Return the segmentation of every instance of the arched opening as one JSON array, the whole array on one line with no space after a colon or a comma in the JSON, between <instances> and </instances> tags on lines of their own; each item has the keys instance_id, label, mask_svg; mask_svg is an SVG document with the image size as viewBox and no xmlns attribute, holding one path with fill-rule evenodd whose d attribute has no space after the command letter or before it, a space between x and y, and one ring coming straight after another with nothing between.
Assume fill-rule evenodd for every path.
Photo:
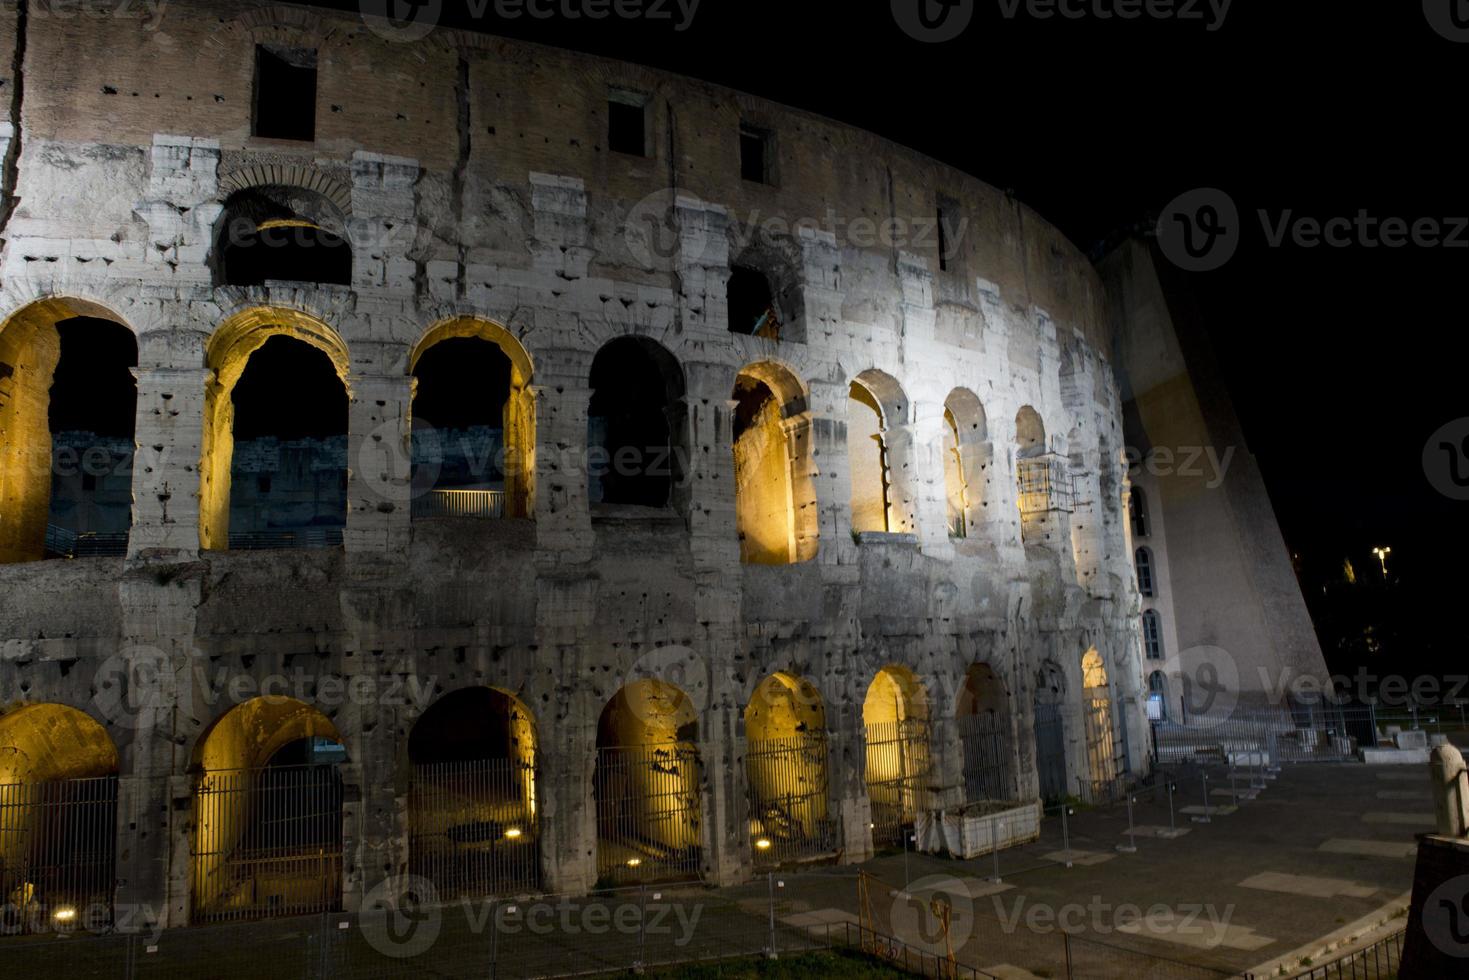
<instances>
[{"instance_id":1,"label":"arched opening","mask_svg":"<svg viewBox=\"0 0 1469 980\"><path fill-rule=\"evenodd\" d=\"M1133 486L1129 493L1129 513L1133 537L1139 539L1148 536L1150 524L1147 497L1142 487Z\"/></svg>"},{"instance_id":2,"label":"arched opening","mask_svg":"<svg viewBox=\"0 0 1469 980\"><path fill-rule=\"evenodd\" d=\"M817 689L808 681L783 672L770 675L757 687L744 711L746 742L746 774L750 808L750 833L756 866L771 866L829 856L836 850L836 827L828 812L828 743L823 702Z\"/></svg>"},{"instance_id":3,"label":"arched opening","mask_svg":"<svg viewBox=\"0 0 1469 980\"><path fill-rule=\"evenodd\" d=\"M1018 413L1016 421L1016 475L1018 490L1017 501L1021 516L1022 540L1028 543L1056 543L1059 539L1053 514L1074 510L1075 495L1069 462L1060 455L1048 452L1045 427L1038 413L1030 406L1023 406Z\"/></svg>"},{"instance_id":4,"label":"arched opening","mask_svg":"<svg viewBox=\"0 0 1469 980\"><path fill-rule=\"evenodd\" d=\"M1083 694L1087 758L1091 782L1090 793L1094 799L1106 794L1118 776L1117 742L1112 711L1111 694L1105 665L1098 651L1092 647L1082 658Z\"/></svg>"},{"instance_id":5,"label":"arched opening","mask_svg":"<svg viewBox=\"0 0 1469 980\"><path fill-rule=\"evenodd\" d=\"M1051 660L1045 660L1037 670L1033 706L1037 772L1040 796L1048 803L1063 800L1069 795L1067 783L1065 706L1066 686L1064 674L1061 668Z\"/></svg>"},{"instance_id":6,"label":"arched opening","mask_svg":"<svg viewBox=\"0 0 1469 980\"><path fill-rule=\"evenodd\" d=\"M191 843L191 922L278 917L340 910L342 892L342 781L338 766L346 757L334 724L313 707L290 697L257 697L233 707L213 723L195 746L192 770L195 775L193 836Z\"/></svg>"},{"instance_id":7,"label":"arched opening","mask_svg":"<svg viewBox=\"0 0 1469 980\"><path fill-rule=\"evenodd\" d=\"M90 302L60 298L37 301L21 309L0 325L0 563L125 553L131 522L137 352L135 336L110 311Z\"/></svg>"},{"instance_id":8,"label":"arched opening","mask_svg":"<svg viewBox=\"0 0 1469 980\"><path fill-rule=\"evenodd\" d=\"M409 872L434 882L438 897L518 894L539 889L539 846L536 801L537 731L530 710L513 694L486 686L455 691L434 702L413 726L408 743L411 778L409 797Z\"/></svg>"},{"instance_id":9,"label":"arched opening","mask_svg":"<svg viewBox=\"0 0 1469 980\"><path fill-rule=\"evenodd\" d=\"M1148 609L1142 613L1142 636L1145 655L1146 659L1156 661L1164 659L1164 654L1161 631L1161 619L1156 610Z\"/></svg>"},{"instance_id":10,"label":"arched opening","mask_svg":"<svg viewBox=\"0 0 1469 980\"><path fill-rule=\"evenodd\" d=\"M910 495L906 493L908 404L901 388L892 377L871 369L858 376L849 388L847 442L851 482L851 519L853 532L911 533L914 529Z\"/></svg>"},{"instance_id":11,"label":"arched opening","mask_svg":"<svg viewBox=\"0 0 1469 980\"><path fill-rule=\"evenodd\" d=\"M204 445L201 461L200 544L205 549L316 548L340 545L346 517L348 391L346 385L349 354L338 336L318 320L294 311L261 308L242 312L221 325L210 342L207 356L215 378L206 393Z\"/></svg>"},{"instance_id":12,"label":"arched opening","mask_svg":"<svg viewBox=\"0 0 1469 980\"><path fill-rule=\"evenodd\" d=\"M1155 670L1148 675L1147 686L1148 690L1147 717L1150 722L1160 722L1169 720L1171 713L1169 707L1169 685L1166 677L1161 670Z\"/></svg>"},{"instance_id":13,"label":"arched opening","mask_svg":"<svg viewBox=\"0 0 1469 980\"><path fill-rule=\"evenodd\" d=\"M752 335L774 340L780 340L783 323L770 283L762 272L747 266L735 266L731 270L727 291L729 330L734 333Z\"/></svg>"},{"instance_id":14,"label":"arched opening","mask_svg":"<svg viewBox=\"0 0 1469 980\"><path fill-rule=\"evenodd\" d=\"M956 715L963 751L966 800L971 801L1013 799L1015 795L1010 736L1009 700L1003 681L988 664L978 663L968 667L956 704Z\"/></svg>"},{"instance_id":15,"label":"arched opening","mask_svg":"<svg viewBox=\"0 0 1469 980\"><path fill-rule=\"evenodd\" d=\"M216 285L257 286L273 280L341 285L352 284L352 253L341 212L324 196L301 187L273 185L248 188L234 193L226 200L217 228L212 262Z\"/></svg>"},{"instance_id":16,"label":"arched opening","mask_svg":"<svg viewBox=\"0 0 1469 980\"><path fill-rule=\"evenodd\" d=\"M763 241L746 248L731 264L726 294L729 331L733 333L751 335L774 341L806 341L803 311L804 298L791 256L798 251L792 241Z\"/></svg>"},{"instance_id":17,"label":"arched opening","mask_svg":"<svg viewBox=\"0 0 1469 980\"><path fill-rule=\"evenodd\" d=\"M926 782L930 769L930 728L927 695L921 682L911 670L901 666L890 665L881 669L867 690L863 706L863 718L866 747L865 779L871 806L874 846L894 846L900 844L925 800Z\"/></svg>"},{"instance_id":18,"label":"arched opening","mask_svg":"<svg viewBox=\"0 0 1469 980\"><path fill-rule=\"evenodd\" d=\"M804 388L789 371L768 361L747 366L738 376L734 390L733 446L736 480L736 514L742 561L754 564L784 564L814 558L818 545L818 520L812 471L810 418Z\"/></svg>"},{"instance_id":19,"label":"arched opening","mask_svg":"<svg viewBox=\"0 0 1469 980\"><path fill-rule=\"evenodd\" d=\"M656 342L640 337L622 337L605 344L597 353L590 371L591 397L588 416L588 498L593 507L627 506L682 509L687 490L682 479L687 460L687 445L683 372L673 355Z\"/></svg>"},{"instance_id":20,"label":"arched opening","mask_svg":"<svg viewBox=\"0 0 1469 980\"><path fill-rule=\"evenodd\" d=\"M413 516L417 518L444 517L531 517L533 510L535 415L530 359L518 341L501 326L487 321L462 317L434 328L416 348L410 364L415 383L412 413Z\"/></svg>"},{"instance_id":21,"label":"arched opening","mask_svg":"<svg viewBox=\"0 0 1469 980\"><path fill-rule=\"evenodd\" d=\"M1137 583L1140 594L1144 597L1155 597L1154 571L1152 553L1149 548L1138 548L1135 552L1135 566Z\"/></svg>"},{"instance_id":22,"label":"arched opening","mask_svg":"<svg viewBox=\"0 0 1469 980\"><path fill-rule=\"evenodd\" d=\"M118 754L104 727L83 712L61 704L25 704L0 716L0 931L8 935L104 929L111 925L114 894Z\"/></svg>"},{"instance_id":23,"label":"arched opening","mask_svg":"<svg viewBox=\"0 0 1469 980\"><path fill-rule=\"evenodd\" d=\"M955 389L945 402L943 439L945 493L949 533L952 538L969 538L985 518L988 501L989 470L992 459L992 448L988 440L986 416L978 397L966 389Z\"/></svg>"},{"instance_id":24,"label":"arched opening","mask_svg":"<svg viewBox=\"0 0 1469 980\"><path fill-rule=\"evenodd\" d=\"M697 878L701 872L702 852L701 769L698 750L698 722L692 702L681 688L652 677L629 682L608 702L599 718L594 783L598 835L597 850L599 878L608 884Z\"/></svg>"}]
</instances>

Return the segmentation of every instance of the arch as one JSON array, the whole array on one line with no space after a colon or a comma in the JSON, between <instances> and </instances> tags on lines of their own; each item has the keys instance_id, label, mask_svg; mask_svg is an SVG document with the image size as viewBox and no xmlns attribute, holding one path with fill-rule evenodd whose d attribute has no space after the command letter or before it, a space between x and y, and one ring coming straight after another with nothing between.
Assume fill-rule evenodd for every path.
<instances>
[{"instance_id":1,"label":"arch","mask_svg":"<svg viewBox=\"0 0 1469 980\"><path fill-rule=\"evenodd\" d=\"M229 545L235 410L232 396L253 355L274 338L283 337L306 344L327 357L348 398L350 359L347 345L337 333L321 319L303 311L287 308L259 306L242 309L223 320L206 345L206 365L213 373L206 390L200 465L199 531L201 548L223 550Z\"/></svg>"},{"instance_id":2,"label":"arch","mask_svg":"<svg viewBox=\"0 0 1469 980\"><path fill-rule=\"evenodd\" d=\"M338 728L315 707L286 696L262 696L242 702L216 718L195 743L192 768L195 775L193 832L191 842L191 922L260 918L339 910L342 896L343 787L336 763L344 759Z\"/></svg>"},{"instance_id":3,"label":"arch","mask_svg":"<svg viewBox=\"0 0 1469 980\"><path fill-rule=\"evenodd\" d=\"M265 187L290 187L312 192L329 201L344 220L352 217L352 201L351 186L328 175L317 168L304 164L255 163L219 176L219 188L229 196L241 191Z\"/></svg>"},{"instance_id":4,"label":"arch","mask_svg":"<svg viewBox=\"0 0 1469 980\"><path fill-rule=\"evenodd\" d=\"M210 262L216 286L259 286L270 280L294 281L347 286L352 284L353 258L344 213L335 202L317 189L289 184L255 184L230 193L216 222Z\"/></svg>"},{"instance_id":5,"label":"arch","mask_svg":"<svg viewBox=\"0 0 1469 980\"><path fill-rule=\"evenodd\" d=\"M1082 656L1083 698L1086 749L1090 779L1089 793L1093 800L1109 792L1120 771L1117 756L1118 742L1114 724L1110 686L1105 664L1098 650L1093 646Z\"/></svg>"},{"instance_id":6,"label":"arch","mask_svg":"<svg viewBox=\"0 0 1469 980\"><path fill-rule=\"evenodd\" d=\"M131 369L137 365L136 331L116 312L102 303L77 297L55 296L34 300L12 313L0 326L0 435L0 564L42 559L47 553L47 532L55 483L54 439L51 427L52 389L63 361L62 325L115 324L132 338L130 363L114 367ZM127 418L125 430L131 436L134 418ZM124 478L130 499L130 472ZM130 516L121 519L130 525Z\"/></svg>"},{"instance_id":7,"label":"arch","mask_svg":"<svg viewBox=\"0 0 1469 980\"><path fill-rule=\"evenodd\" d=\"M963 771L966 801L1014 799L1013 774L1010 729L1009 697L1002 679L989 664L975 663L968 667L956 700L955 711L963 754Z\"/></svg>"},{"instance_id":8,"label":"arch","mask_svg":"<svg viewBox=\"0 0 1469 980\"><path fill-rule=\"evenodd\" d=\"M1148 699L1147 714L1149 721L1167 721L1170 717L1170 700L1168 679L1162 670L1155 670L1149 673L1147 680Z\"/></svg>"},{"instance_id":9,"label":"arch","mask_svg":"<svg viewBox=\"0 0 1469 980\"><path fill-rule=\"evenodd\" d=\"M79 928L104 928L111 924L115 871L118 753L104 726L77 708L53 703L30 703L0 715L0 925L7 934L64 932Z\"/></svg>"},{"instance_id":10,"label":"arch","mask_svg":"<svg viewBox=\"0 0 1469 980\"><path fill-rule=\"evenodd\" d=\"M909 468L908 422L911 408L899 383L889 375L877 370L867 370L858 375L849 387L847 437L847 446L850 474L852 530L859 532L911 533L914 529L910 494L907 487Z\"/></svg>"},{"instance_id":11,"label":"arch","mask_svg":"<svg viewBox=\"0 0 1469 980\"><path fill-rule=\"evenodd\" d=\"M1046 659L1039 666L1036 673L1033 703L1035 752L1039 794L1044 801L1062 800L1068 796L1066 745L1066 710L1067 686L1064 670L1052 660Z\"/></svg>"},{"instance_id":12,"label":"arch","mask_svg":"<svg viewBox=\"0 0 1469 980\"><path fill-rule=\"evenodd\" d=\"M1150 598L1155 596L1154 562L1151 550L1145 547L1141 547L1135 550L1135 566L1137 586L1141 595Z\"/></svg>"},{"instance_id":13,"label":"arch","mask_svg":"<svg viewBox=\"0 0 1469 980\"><path fill-rule=\"evenodd\" d=\"M945 401L943 438L945 487L950 537L967 538L983 519L988 503L989 466L992 461L992 448L988 438L986 414L978 397L967 388L955 388Z\"/></svg>"},{"instance_id":14,"label":"arch","mask_svg":"<svg viewBox=\"0 0 1469 980\"><path fill-rule=\"evenodd\" d=\"M655 678L642 678L625 684L605 705L598 722L593 783L597 816L597 858L599 878L607 882L646 881L697 877L702 869L702 776L698 747L698 719L692 702L681 688Z\"/></svg>"},{"instance_id":15,"label":"arch","mask_svg":"<svg viewBox=\"0 0 1469 980\"><path fill-rule=\"evenodd\" d=\"M815 558L819 537L811 441L811 423L805 386L786 367L769 361L751 364L739 372L733 392L732 444L736 481L736 520L743 562L759 564L785 564Z\"/></svg>"},{"instance_id":16,"label":"arch","mask_svg":"<svg viewBox=\"0 0 1469 980\"><path fill-rule=\"evenodd\" d=\"M746 749L745 757L751 840L756 865L768 866L825 855L836 850L835 822L829 818L828 749L824 703L811 681L782 671L770 675L756 688L744 710Z\"/></svg>"},{"instance_id":17,"label":"arch","mask_svg":"<svg viewBox=\"0 0 1469 980\"><path fill-rule=\"evenodd\" d=\"M1156 609L1146 609L1142 614L1142 635L1145 657L1149 660L1164 660L1162 637L1161 619Z\"/></svg>"},{"instance_id":18,"label":"arch","mask_svg":"<svg viewBox=\"0 0 1469 980\"><path fill-rule=\"evenodd\" d=\"M1016 454L1018 458L1028 458L1045 454L1047 450L1047 439L1045 425L1039 413L1031 406L1025 405L1018 411L1016 419Z\"/></svg>"},{"instance_id":19,"label":"arch","mask_svg":"<svg viewBox=\"0 0 1469 980\"><path fill-rule=\"evenodd\" d=\"M535 463L535 398L532 390L533 362L521 342L503 325L483 318L463 316L442 321L427 330L410 354L408 369L415 379L413 422L415 516L445 516L454 515L532 517L534 513ZM445 352L445 363L453 363L458 349L472 355L475 341L490 345L504 361L504 381L486 379L476 390L505 390L503 402L498 407L500 451L454 457L451 449L469 440L469 433L452 434L447 441L437 437L445 422L421 426L420 399L442 396L422 372L424 356L438 349ZM492 459L495 472L480 471L486 459ZM438 345L460 345L455 351Z\"/></svg>"},{"instance_id":20,"label":"arch","mask_svg":"<svg viewBox=\"0 0 1469 980\"><path fill-rule=\"evenodd\" d=\"M536 786L538 739L534 715L517 696L499 688L476 686L453 691L436 700L415 722L406 741L411 773L408 797L409 843L409 873L434 881L438 897L519 894L540 888L540 862Z\"/></svg>"},{"instance_id":21,"label":"arch","mask_svg":"<svg viewBox=\"0 0 1469 980\"><path fill-rule=\"evenodd\" d=\"M903 833L912 826L925 793L924 783L931 769L928 695L923 684L914 672L903 666L891 664L880 669L868 688L863 705L863 719L866 748L865 780L871 807L874 845L891 846L901 842Z\"/></svg>"},{"instance_id":22,"label":"arch","mask_svg":"<svg viewBox=\"0 0 1469 980\"><path fill-rule=\"evenodd\" d=\"M688 441L684 373L676 358L662 345L644 336L623 336L602 345L592 363L589 380L591 394L588 411L588 497L591 504L665 508L671 505L680 513L686 510L688 490L684 477L688 459Z\"/></svg>"},{"instance_id":23,"label":"arch","mask_svg":"<svg viewBox=\"0 0 1469 980\"><path fill-rule=\"evenodd\" d=\"M775 341L805 341L804 296L796 266L772 243L755 243L746 248L731 262L726 291L728 326L729 332L756 336ZM793 244L790 251L799 252Z\"/></svg>"}]
</instances>

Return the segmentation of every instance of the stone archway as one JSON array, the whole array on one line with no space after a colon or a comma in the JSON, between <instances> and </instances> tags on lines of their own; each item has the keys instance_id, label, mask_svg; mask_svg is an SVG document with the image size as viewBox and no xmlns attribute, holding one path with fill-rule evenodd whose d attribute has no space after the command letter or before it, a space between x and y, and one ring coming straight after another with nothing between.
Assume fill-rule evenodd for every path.
<instances>
[{"instance_id":1,"label":"stone archway","mask_svg":"<svg viewBox=\"0 0 1469 980\"><path fill-rule=\"evenodd\" d=\"M738 374L734 391L733 447L736 483L736 517L743 562L757 564L785 564L812 559L817 553L819 532L811 452L811 422L805 388L789 370L768 360L749 365Z\"/></svg>"},{"instance_id":2,"label":"stone archway","mask_svg":"<svg viewBox=\"0 0 1469 980\"><path fill-rule=\"evenodd\" d=\"M917 675L908 668L889 664L879 671L869 687L863 703L863 719L866 748L865 778L872 814L873 841L875 846L894 846L902 842L903 836L913 825L925 795L925 782L931 770L930 742L931 734L927 693Z\"/></svg>"},{"instance_id":3,"label":"stone archway","mask_svg":"<svg viewBox=\"0 0 1469 980\"><path fill-rule=\"evenodd\" d=\"M782 671L768 676L754 691L744 711L746 739L745 769L750 806L750 833L756 866L772 866L829 856L836 851L836 825L829 816L828 743L824 703L812 682Z\"/></svg>"},{"instance_id":4,"label":"stone archway","mask_svg":"<svg viewBox=\"0 0 1469 980\"><path fill-rule=\"evenodd\" d=\"M1003 681L990 665L976 662L967 669L956 706L956 718L963 751L963 771L966 801L1009 800L1015 796L1013 758L1011 745L1009 699Z\"/></svg>"}]
</instances>

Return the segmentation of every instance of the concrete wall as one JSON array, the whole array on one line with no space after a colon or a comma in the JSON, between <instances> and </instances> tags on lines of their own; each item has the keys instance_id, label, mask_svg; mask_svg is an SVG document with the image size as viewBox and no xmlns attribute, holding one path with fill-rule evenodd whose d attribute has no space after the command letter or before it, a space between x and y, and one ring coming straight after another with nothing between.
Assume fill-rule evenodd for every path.
<instances>
[{"instance_id":1,"label":"concrete wall","mask_svg":"<svg viewBox=\"0 0 1469 980\"><path fill-rule=\"evenodd\" d=\"M4 231L0 309L9 318L45 296L73 297L134 330L140 342L133 525L128 558L0 564L0 705L53 701L82 708L107 726L121 756L119 899L186 922L195 743L215 720L266 685L317 708L346 743L345 904L407 864L404 746L415 719L443 692L489 684L518 696L541 730L538 806L547 889L584 892L595 881L595 826L590 807L598 718L627 681L653 675L680 686L697 717L705 878L737 882L751 867L743 753L745 708L762 679L784 670L820 691L830 735L830 803L848 860L870 852L861 705L880 667L900 664L922 683L934 728L929 806L961 803L963 769L952 719L968 667L989 663L1007 690L1021 794L1035 793L1032 687L1043 659L1060 664L1079 720L1082 653L1095 646L1106 660L1118 709L1138 713L1137 610L1120 510L1123 475L1103 447L1122 443L1099 278L1059 233L1002 193L870 134L701 83L551 49L443 31L415 44L388 43L358 21L285 8L178 0L153 32L84 19L29 23L15 211ZM221 496L201 475L229 434L210 425L239 353L279 326L330 351L350 395L345 547L321 552L234 553L200 548ZM526 358L525 431L535 434L524 519L414 523L408 474L413 349L436 325L462 316L490 321ZM677 507L665 513L592 516L586 482L588 368L602 344L628 334L655 340L679 363L686 385L677 440L690 449ZM741 564L730 399L740 370L771 361L799 380L806 402L796 435L814 465L801 478L801 563ZM341 212L355 253L352 286L215 286L209 261L216 222L232 190L272 182L311 186ZM1028 404L1043 418L1049 450L1077 458L1093 486L1085 560L1072 554L1071 514L1049 515L1047 544L1022 543L1016 495L1014 418ZM755 210L793 225L836 212L842 227L776 234L757 245L794 285L801 328L782 341L729 333L723 299L731 261L750 247L737 231ZM319 49L320 85L315 144L257 140L248 134L253 45L271 42ZM855 379L879 377L901 534L853 535L848 394ZM943 405L961 387L978 396L986 423L982 532L951 540L946 527ZM940 194L963 210L970 227L940 272L936 239L866 245L850 221L929 220ZM608 87L645 91L653 101L652 157L627 157L604 150ZM778 187L739 180L736 131L742 119L775 133ZM1079 721L1067 727L1072 777L1087 773ZM1141 721L1128 727L1143 759Z\"/></svg>"}]
</instances>

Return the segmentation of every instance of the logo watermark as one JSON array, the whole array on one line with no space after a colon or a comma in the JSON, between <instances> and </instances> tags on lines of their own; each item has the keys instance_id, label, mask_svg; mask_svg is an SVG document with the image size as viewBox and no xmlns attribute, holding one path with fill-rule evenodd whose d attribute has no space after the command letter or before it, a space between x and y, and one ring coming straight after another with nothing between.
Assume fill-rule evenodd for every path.
<instances>
[{"instance_id":1,"label":"logo watermark","mask_svg":"<svg viewBox=\"0 0 1469 980\"><path fill-rule=\"evenodd\" d=\"M492 19L507 22L529 20L602 21L611 19L644 21L671 27L674 32L682 33L691 28L702 0L464 0L459 18L479 24ZM363 22L374 34L393 42L421 41L440 25L444 11L443 0L359 0L358 8Z\"/></svg>"},{"instance_id":2,"label":"logo watermark","mask_svg":"<svg viewBox=\"0 0 1469 980\"><path fill-rule=\"evenodd\" d=\"M1453 500L1469 500L1469 416L1448 422L1433 433L1425 443L1422 454L1422 465L1429 483L1441 494Z\"/></svg>"}]
</instances>

